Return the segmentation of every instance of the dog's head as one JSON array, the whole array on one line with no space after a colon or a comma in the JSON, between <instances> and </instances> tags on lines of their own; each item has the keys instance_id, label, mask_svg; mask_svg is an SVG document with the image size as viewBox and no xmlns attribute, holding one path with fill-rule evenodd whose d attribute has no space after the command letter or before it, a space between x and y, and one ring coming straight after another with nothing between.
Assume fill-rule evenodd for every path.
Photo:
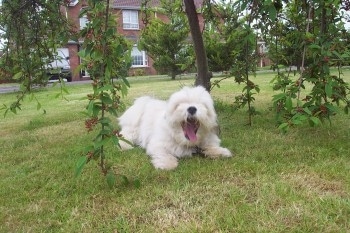
<instances>
[{"instance_id":1,"label":"dog's head","mask_svg":"<svg viewBox=\"0 0 350 233\"><path fill-rule=\"evenodd\" d=\"M173 94L169 99L167 104L168 108L166 114L167 119L174 129L178 131L182 131L183 137L192 143L196 143L199 135L216 129L217 128L216 115L215 110L213 105L213 101L209 93L202 87L198 86L193 88L185 87L181 90Z\"/></svg>"}]
</instances>

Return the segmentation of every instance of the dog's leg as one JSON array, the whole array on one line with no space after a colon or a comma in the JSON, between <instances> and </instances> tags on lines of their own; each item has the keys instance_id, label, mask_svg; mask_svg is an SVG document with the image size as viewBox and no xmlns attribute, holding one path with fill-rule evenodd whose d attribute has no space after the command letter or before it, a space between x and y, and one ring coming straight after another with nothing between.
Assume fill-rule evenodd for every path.
<instances>
[{"instance_id":1,"label":"dog's leg","mask_svg":"<svg viewBox=\"0 0 350 233\"><path fill-rule=\"evenodd\" d=\"M165 155L167 154L159 155L161 154L156 155L152 154L154 155L151 155L152 160L152 164L153 164L155 168L166 170L170 170L174 169L178 166L178 162L177 158L171 155Z\"/></svg>"},{"instance_id":2,"label":"dog's leg","mask_svg":"<svg viewBox=\"0 0 350 233\"><path fill-rule=\"evenodd\" d=\"M205 140L204 140L202 145L200 145L201 150L202 148L202 153L207 157L211 158L226 157L231 157L232 155L232 153L226 148L221 147L220 144L220 140L216 134L214 133L210 134L209 134Z\"/></svg>"},{"instance_id":3,"label":"dog's leg","mask_svg":"<svg viewBox=\"0 0 350 233\"><path fill-rule=\"evenodd\" d=\"M154 167L159 169L170 170L174 169L178 166L178 162L177 158L173 156L163 148L159 147L149 147L148 149L147 147L146 153L151 157L152 163L154 166Z\"/></svg>"},{"instance_id":4,"label":"dog's leg","mask_svg":"<svg viewBox=\"0 0 350 233\"><path fill-rule=\"evenodd\" d=\"M211 158L226 157L231 157L232 155L232 153L226 148L215 146L209 146L211 147L202 148L203 150L203 154L207 157Z\"/></svg>"}]
</instances>

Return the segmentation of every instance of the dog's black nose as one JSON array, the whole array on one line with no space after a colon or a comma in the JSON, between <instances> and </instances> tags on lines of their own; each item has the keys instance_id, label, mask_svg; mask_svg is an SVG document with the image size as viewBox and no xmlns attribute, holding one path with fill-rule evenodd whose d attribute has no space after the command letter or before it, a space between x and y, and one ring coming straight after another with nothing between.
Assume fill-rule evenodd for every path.
<instances>
[{"instance_id":1,"label":"dog's black nose","mask_svg":"<svg viewBox=\"0 0 350 233\"><path fill-rule=\"evenodd\" d=\"M192 115L194 115L195 114L197 110L196 107L190 106L192 107L190 107L186 110Z\"/></svg>"}]
</instances>

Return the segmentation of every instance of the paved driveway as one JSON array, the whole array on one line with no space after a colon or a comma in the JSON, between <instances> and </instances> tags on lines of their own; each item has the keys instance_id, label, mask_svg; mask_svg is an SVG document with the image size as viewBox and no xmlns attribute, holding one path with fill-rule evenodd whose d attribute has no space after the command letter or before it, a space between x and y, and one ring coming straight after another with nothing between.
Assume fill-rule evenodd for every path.
<instances>
[{"instance_id":1,"label":"paved driveway","mask_svg":"<svg viewBox=\"0 0 350 233\"><path fill-rule=\"evenodd\" d=\"M17 92L19 89L19 85L14 84L12 85L5 84L7 85L5 86L0 85L0 94L6 93Z\"/></svg>"},{"instance_id":2,"label":"paved driveway","mask_svg":"<svg viewBox=\"0 0 350 233\"><path fill-rule=\"evenodd\" d=\"M5 84L1 85L0 83L0 94L7 93L11 93L19 91L20 84ZM83 80L85 81L80 81L66 82L66 85L75 85L82 84L91 83L91 80ZM50 85L52 84L47 84Z\"/></svg>"}]
</instances>

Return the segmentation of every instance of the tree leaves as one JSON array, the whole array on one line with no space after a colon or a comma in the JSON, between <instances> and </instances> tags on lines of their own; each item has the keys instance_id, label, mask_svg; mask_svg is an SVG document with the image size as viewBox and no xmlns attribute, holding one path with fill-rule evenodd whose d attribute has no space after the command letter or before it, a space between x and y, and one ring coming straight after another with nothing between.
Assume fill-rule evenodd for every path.
<instances>
[{"instance_id":1,"label":"tree leaves","mask_svg":"<svg viewBox=\"0 0 350 233\"><path fill-rule=\"evenodd\" d=\"M308 121L310 126L316 126L335 115L339 112L338 106L343 102L347 106L349 99L349 85L342 79L341 72L341 66L348 63L349 51L349 47L346 41L349 34L345 34L341 24L333 23L338 21L342 16L339 12L335 13L333 10L338 8L340 3L335 1L332 5L319 4L318 1L310 3L313 11L309 11L310 8L293 1L291 2L286 2L284 6L285 10L281 14L288 20L280 22L271 22L265 19L261 20L270 24L262 29L268 34L272 32L268 27L272 28L274 33L272 37L266 36L266 40L271 44L269 53L273 54L272 59L276 64L278 73L274 81L274 89L283 92L274 96L273 100L276 113L276 118L280 125L280 129L286 130L295 125L303 125L304 122ZM293 65L299 67L299 77L289 77L290 73L285 74L279 70L278 65L283 64L288 66ZM269 9L270 15L269 19L272 20L275 14L272 8L272 1L268 0L261 3L264 7L261 11L266 12L266 7L271 6ZM338 76L332 75L331 67L338 66ZM302 60L299 54L303 54ZM344 111L348 111L345 106ZM304 87L312 87L309 89Z\"/></svg>"},{"instance_id":2,"label":"tree leaves","mask_svg":"<svg viewBox=\"0 0 350 233\"><path fill-rule=\"evenodd\" d=\"M151 56L154 61L154 66L159 73L166 73L174 79L180 73L186 70L194 64L193 48L189 45L187 40L189 33L189 28L187 19L182 11L181 1L176 0L171 2L162 1L161 4L162 13L170 19L168 21L164 21L159 18L148 19L147 27L142 30L138 45L140 49L147 51L148 55Z\"/></svg>"},{"instance_id":3,"label":"tree leaves","mask_svg":"<svg viewBox=\"0 0 350 233\"><path fill-rule=\"evenodd\" d=\"M130 85L126 78L127 71L131 64L131 59L130 55L131 47L124 37L117 34L117 28L115 15L106 13L109 6L102 1L97 2L90 0L87 4L94 7L84 9L84 14L89 14L91 17L87 28L81 31L81 35L85 37L82 47L79 54L82 59L82 63L81 68L87 70L93 80L92 85L92 93L87 95L88 103L86 107L86 114L89 118L85 120L85 125L89 132L97 132L92 144L88 148L86 157L97 159L98 163L103 174L105 175L107 184L111 188L115 187L116 183L116 176L110 166L106 162L106 157L105 148L112 141L115 150L119 142L117 130L114 129L114 125L109 116L116 116L121 104L120 96L127 95L127 89ZM87 160L80 159L77 168L79 174L84 166L84 164Z\"/></svg>"},{"instance_id":4,"label":"tree leaves","mask_svg":"<svg viewBox=\"0 0 350 233\"><path fill-rule=\"evenodd\" d=\"M88 160L87 156L81 156L78 160L76 165L75 174L76 177L80 175L82 173L82 169L83 169Z\"/></svg>"}]
</instances>

